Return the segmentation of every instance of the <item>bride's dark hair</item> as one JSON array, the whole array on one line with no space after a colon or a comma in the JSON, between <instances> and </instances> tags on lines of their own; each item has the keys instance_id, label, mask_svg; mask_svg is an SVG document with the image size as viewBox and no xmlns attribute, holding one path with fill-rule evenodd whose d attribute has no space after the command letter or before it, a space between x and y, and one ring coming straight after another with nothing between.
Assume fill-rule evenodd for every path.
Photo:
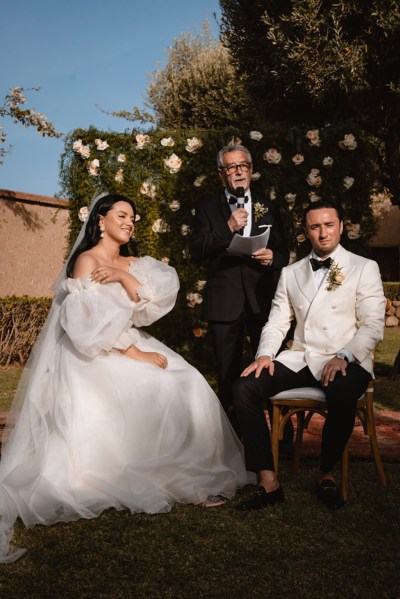
<instances>
[{"instance_id":1,"label":"bride's dark hair","mask_svg":"<svg viewBox=\"0 0 400 599\"><path fill-rule=\"evenodd\" d=\"M105 216L115 203L122 201L128 203L132 208L134 217L136 217L136 207L132 200L124 196L117 194L109 194L99 199L90 211L86 225L84 237L70 258L67 265L66 273L68 277L72 277L74 268L76 261L80 254L92 248L99 242L101 233L99 227L100 216ZM120 254L123 256L136 255L137 251L135 242L132 240L120 247Z\"/></svg>"}]
</instances>

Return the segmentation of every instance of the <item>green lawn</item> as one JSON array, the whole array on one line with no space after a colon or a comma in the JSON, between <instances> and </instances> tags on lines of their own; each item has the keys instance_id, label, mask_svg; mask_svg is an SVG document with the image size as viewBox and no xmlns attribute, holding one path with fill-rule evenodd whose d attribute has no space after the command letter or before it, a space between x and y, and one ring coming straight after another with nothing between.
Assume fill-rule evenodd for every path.
<instances>
[{"instance_id":1,"label":"green lawn","mask_svg":"<svg viewBox=\"0 0 400 599\"><path fill-rule=\"evenodd\" d=\"M385 464L391 482L385 489L379 485L372 462L350 461L350 501L344 509L334 513L319 505L313 493L316 461L304 460L300 475L293 475L287 465L283 462L280 477L287 497L284 504L253 513L241 513L233 509L233 504L246 493L239 492L238 497L221 507L180 506L163 515L132 514L110 510L98 518L25 530L20 523L16 528L16 543L29 549L27 554L15 564L0 566L0 597L17 599L92 599L96 598L131 599L243 599L350 599L398 599L400 595L399 552L400 546L400 464Z\"/></svg>"}]
</instances>

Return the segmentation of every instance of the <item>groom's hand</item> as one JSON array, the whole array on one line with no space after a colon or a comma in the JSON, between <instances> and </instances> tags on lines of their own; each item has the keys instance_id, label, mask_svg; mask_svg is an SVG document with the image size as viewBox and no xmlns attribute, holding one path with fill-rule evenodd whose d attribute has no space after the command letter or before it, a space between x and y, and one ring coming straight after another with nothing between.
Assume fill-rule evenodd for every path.
<instances>
[{"instance_id":1,"label":"groom's hand","mask_svg":"<svg viewBox=\"0 0 400 599\"><path fill-rule=\"evenodd\" d=\"M254 361L241 373L241 377L245 377L255 371L255 378L259 378L261 373L264 368L268 370L270 375L273 376L274 372L274 367L275 369L274 363L269 357L265 356L261 356Z\"/></svg>"},{"instance_id":2,"label":"groom's hand","mask_svg":"<svg viewBox=\"0 0 400 599\"><path fill-rule=\"evenodd\" d=\"M338 357L334 357L326 363L323 369L321 377L321 382L323 386L327 386L329 382L332 382L339 371L341 372L343 376L346 376L346 370L347 364L346 360Z\"/></svg>"}]
</instances>

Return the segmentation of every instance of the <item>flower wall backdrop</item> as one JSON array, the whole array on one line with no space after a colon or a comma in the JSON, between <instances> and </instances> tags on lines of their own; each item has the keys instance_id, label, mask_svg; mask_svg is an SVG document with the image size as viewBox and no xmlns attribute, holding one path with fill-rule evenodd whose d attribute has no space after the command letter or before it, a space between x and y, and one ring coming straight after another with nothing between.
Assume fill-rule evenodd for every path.
<instances>
[{"instance_id":1,"label":"flower wall backdrop","mask_svg":"<svg viewBox=\"0 0 400 599\"><path fill-rule=\"evenodd\" d=\"M221 186L216 167L216 155L221 147L230 143L242 143L251 150L254 166L252 189L279 203L293 260L306 254L310 250L301 228L302 207L320 198L336 200L345 212L345 232L341 241L349 250L364 254L368 254L368 242L375 229L374 207L371 198L377 197L377 189L373 195L376 150L363 133L351 121L317 130L311 127L301 126L289 130L280 124L271 125L250 131L229 130L217 131L179 131L153 130L144 132L137 130L121 133L106 132L93 129L73 131L67 138L61 162L61 174L64 196L70 198L77 207L71 211L71 244L81 225L78 216L80 210L89 204L95 195L104 190L121 193L135 201L140 220L135 224L139 255L147 254L167 262L176 268L182 284L176 307L171 314L152 327L152 333L182 354L204 372L209 372L212 361L211 343L207 335L207 326L201 318L202 294L206 279L205 268L193 264L188 253L188 238L196 202L206 195L218 195Z\"/></svg>"}]
</instances>

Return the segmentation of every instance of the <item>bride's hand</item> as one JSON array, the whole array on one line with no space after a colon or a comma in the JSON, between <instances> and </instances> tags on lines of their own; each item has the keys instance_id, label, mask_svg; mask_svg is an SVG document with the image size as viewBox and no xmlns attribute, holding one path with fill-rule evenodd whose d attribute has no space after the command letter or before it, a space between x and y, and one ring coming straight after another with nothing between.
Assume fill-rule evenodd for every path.
<instances>
[{"instance_id":1,"label":"bride's hand","mask_svg":"<svg viewBox=\"0 0 400 599\"><path fill-rule=\"evenodd\" d=\"M168 364L167 358L163 355L157 352L146 352L139 350L136 346L132 345L126 350L120 350L123 354L133 359L149 363L161 368L165 369Z\"/></svg>"},{"instance_id":2,"label":"bride's hand","mask_svg":"<svg viewBox=\"0 0 400 599\"><path fill-rule=\"evenodd\" d=\"M107 266L109 267L99 267L92 271L91 276L91 280L98 283L102 284L106 284L116 282L122 282L123 276L128 273L118 268Z\"/></svg>"}]
</instances>

